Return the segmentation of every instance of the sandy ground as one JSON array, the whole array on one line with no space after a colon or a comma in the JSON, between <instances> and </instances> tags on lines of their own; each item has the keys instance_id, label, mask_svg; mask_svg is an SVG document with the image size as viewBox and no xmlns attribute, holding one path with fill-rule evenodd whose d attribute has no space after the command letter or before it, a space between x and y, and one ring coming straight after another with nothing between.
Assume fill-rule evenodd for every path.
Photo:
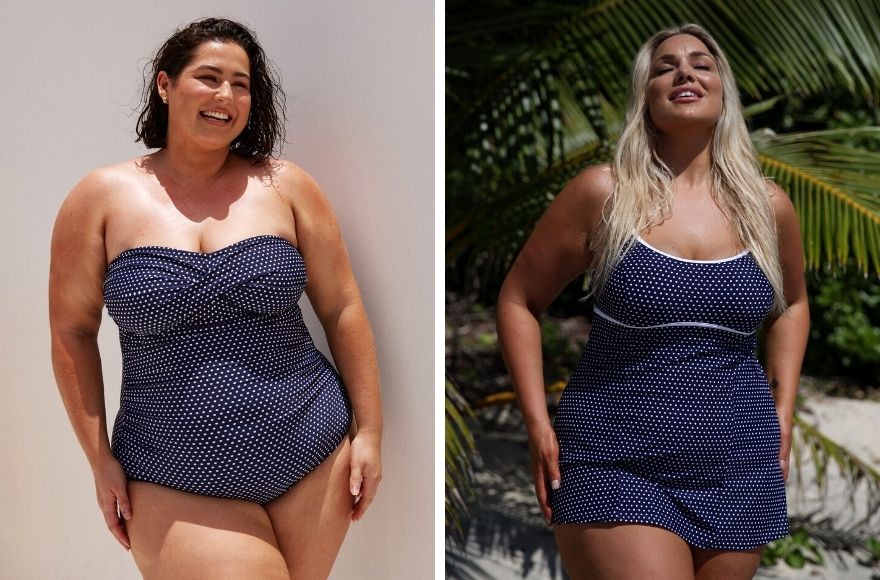
<instances>
[{"instance_id":1,"label":"sandy ground","mask_svg":"<svg viewBox=\"0 0 880 580\"><path fill-rule=\"evenodd\" d=\"M466 571L457 575L446 574L451 578L507 580L565 580L553 541L552 532L542 525L531 491L531 487L523 466L525 459L523 442L512 437L482 437L480 445L484 464L478 475L478 492L480 499L475 510L466 550L458 553L456 569ZM880 470L880 402L832 398L810 395L800 415L818 427L831 439L850 449L859 458ZM756 579L869 580L880 578L880 567L871 569L858 565L854 557L845 553L826 553L828 561L823 567L809 565L799 570L792 569L783 564L760 569ZM835 517L845 513L845 518L854 521L865 514L865 502L858 500L865 494L860 494L852 505L844 491L843 480L832 470L829 476L829 484L824 502L820 502L816 490L807 485L800 491L792 484L795 473L789 478L789 514L807 513L822 504L823 512ZM809 465L805 464L802 473L803 481L809 481L812 473Z\"/></svg>"}]
</instances>

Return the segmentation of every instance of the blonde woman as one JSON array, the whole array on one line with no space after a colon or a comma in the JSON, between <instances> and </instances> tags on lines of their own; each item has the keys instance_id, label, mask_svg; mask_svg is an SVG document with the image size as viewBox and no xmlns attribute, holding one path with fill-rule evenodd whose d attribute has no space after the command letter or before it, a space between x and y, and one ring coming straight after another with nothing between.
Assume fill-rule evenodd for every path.
<instances>
[{"instance_id":1,"label":"blonde woman","mask_svg":"<svg viewBox=\"0 0 880 580\"><path fill-rule=\"evenodd\" d=\"M498 327L503 353L518 394L528 430L537 497L548 524L552 522L564 566L573 579L650 578L683 579L752 578L765 543L788 534L784 482L788 472L793 407L809 324L799 229L794 208L785 193L761 176L741 111L736 84L725 56L706 30L691 24L660 31L642 46L633 66L628 113L613 164L588 168L570 182L540 220L503 283L498 303ZM589 341L559 403L555 424L550 424L544 392L539 316L567 283L589 271L596 299ZM766 360L763 370L754 355L760 326L766 328Z\"/></svg>"}]
</instances>

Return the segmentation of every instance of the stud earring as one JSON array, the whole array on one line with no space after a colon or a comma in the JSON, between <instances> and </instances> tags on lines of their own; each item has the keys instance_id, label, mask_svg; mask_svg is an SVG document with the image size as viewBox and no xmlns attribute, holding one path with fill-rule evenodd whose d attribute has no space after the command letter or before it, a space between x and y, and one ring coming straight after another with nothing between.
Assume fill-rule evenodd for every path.
<instances>
[{"instance_id":1,"label":"stud earring","mask_svg":"<svg viewBox=\"0 0 880 580\"><path fill-rule=\"evenodd\" d=\"M166 104L168 103L167 96L163 95L161 97L163 103Z\"/></svg>"}]
</instances>

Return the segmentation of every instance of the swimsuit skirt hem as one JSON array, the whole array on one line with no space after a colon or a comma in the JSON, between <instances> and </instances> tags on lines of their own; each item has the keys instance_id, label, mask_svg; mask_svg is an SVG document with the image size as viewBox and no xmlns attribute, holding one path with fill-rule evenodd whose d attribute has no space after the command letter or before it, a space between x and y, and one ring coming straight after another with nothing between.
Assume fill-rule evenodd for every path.
<instances>
[{"instance_id":1,"label":"swimsuit skirt hem","mask_svg":"<svg viewBox=\"0 0 880 580\"><path fill-rule=\"evenodd\" d=\"M644 474L617 467L586 463L561 463L562 487L550 492L550 506L553 511L552 524L623 523L639 523L657 526L675 533L690 545L700 548L729 551L749 550L788 535L789 527L786 505L773 500L776 494L763 494L759 492L764 483L759 479L751 486L731 485L731 479L719 486L706 479L701 486L691 482L690 488L666 484ZM778 486L781 494L783 484L778 462L774 462L775 469L767 475L774 480L770 487ZM739 503L734 511L728 499L733 493L752 500Z\"/></svg>"}]
</instances>

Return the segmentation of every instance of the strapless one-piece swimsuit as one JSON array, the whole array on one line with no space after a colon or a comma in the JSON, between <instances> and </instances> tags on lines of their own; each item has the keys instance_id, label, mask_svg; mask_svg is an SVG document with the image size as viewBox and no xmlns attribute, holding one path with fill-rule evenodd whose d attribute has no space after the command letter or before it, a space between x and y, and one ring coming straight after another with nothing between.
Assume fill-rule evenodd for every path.
<instances>
[{"instance_id":1,"label":"strapless one-piece swimsuit","mask_svg":"<svg viewBox=\"0 0 880 580\"><path fill-rule=\"evenodd\" d=\"M551 492L553 523L628 522L664 527L698 548L743 551L785 536L789 532L784 484L779 462L780 429L770 386L756 356L756 333L772 309L773 289L749 252L716 261L687 260L659 251L637 236L596 300L592 326L583 354L561 397L554 423L560 448L561 489Z\"/></svg>"},{"instance_id":2,"label":"strapless one-piece swimsuit","mask_svg":"<svg viewBox=\"0 0 880 580\"><path fill-rule=\"evenodd\" d=\"M111 448L129 479L145 481L199 494L265 503L277 498L329 456L345 438L352 420L351 406L337 371L314 345L297 304L306 285L306 264L295 246L285 239L271 234L244 239L214 252L203 253L158 246L140 246L122 252L108 264L103 289L108 313L118 326L122 355L121 404L112 429Z\"/></svg>"}]
</instances>

